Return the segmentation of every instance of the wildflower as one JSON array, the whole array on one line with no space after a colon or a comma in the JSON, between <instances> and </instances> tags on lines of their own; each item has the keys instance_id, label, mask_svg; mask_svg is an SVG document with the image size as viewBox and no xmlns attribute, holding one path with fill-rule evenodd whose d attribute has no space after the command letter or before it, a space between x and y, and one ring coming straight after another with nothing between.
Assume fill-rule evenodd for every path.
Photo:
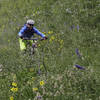
<instances>
[{"instance_id":1,"label":"wildflower","mask_svg":"<svg viewBox=\"0 0 100 100\"><path fill-rule=\"evenodd\" d=\"M59 51L62 49L58 48L58 52Z\"/></svg>"},{"instance_id":2,"label":"wildflower","mask_svg":"<svg viewBox=\"0 0 100 100\"><path fill-rule=\"evenodd\" d=\"M4 65L0 64L0 68Z\"/></svg>"},{"instance_id":3,"label":"wildflower","mask_svg":"<svg viewBox=\"0 0 100 100\"><path fill-rule=\"evenodd\" d=\"M39 8L36 9L39 10Z\"/></svg>"},{"instance_id":4,"label":"wildflower","mask_svg":"<svg viewBox=\"0 0 100 100\"><path fill-rule=\"evenodd\" d=\"M37 88L33 88L33 91L37 91L39 89Z\"/></svg>"},{"instance_id":5,"label":"wildflower","mask_svg":"<svg viewBox=\"0 0 100 100\"><path fill-rule=\"evenodd\" d=\"M35 77L32 77L32 80L35 80Z\"/></svg>"},{"instance_id":6,"label":"wildflower","mask_svg":"<svg viewBox=\"0 0 100 100\"><path fill-rule=\"evenodd\" d=\"M67 7L66 12L71 14L73 12L68 8Z\"/></svg>"},{"instance_id":7,"label":"wildflower","mask_svg":"<svg viewBox=\"0 0 100 100\"><path fill-rule=\"evenodd\" d=\"M18 88L13 88L15 87L11 88L12 93L13 92L17 92L18 90Z\"/></svg>"},{"instance_id":8,"label":"wildflower","mask_svg":"<svg viewBox=\"0 0 100 100\"><path fill-rule=\"evenodd\" d=\"M75 29L75 25L71 25L70 28L70 30L74 30Z\"/></svg>"},{"instance_id":9,"label":"wildflower","mask_svg":"<svg viewBox=\"0 0 100 100\"><path fill-rule=\"evenodd\" d=\"M1 67L0 69L0 73L2 71Z\"/></svg>"},{"instance_id":10,"label":"wildflower","mask_svg":"<svg viewBox=\"0 0 100 100\"><path fill-rule=\"evenodd\" d=\"M53 36L52 35L51 40L54 40L56 38Z\"/></svg>"},{"instance_id":11,"label":"wildflower","mask_svg":"<svg viewBox=\"0 0 100 100\"><path fill-rule=\"evenodd\" d=\"M0 73L2 70L2 65L0 63Z\"/></svg>"},{"instance_id":12,"label":"wildflower","mask_svg":"<svg viewBox=\"0 0 100 100\"><path fill-rule=\"evenodd\" d=\"M42 32L45 34L46 34L46 32Z\"/></svg>"},{"instance_id":13,"label":"wildflower","mask_svg":"<svg viewBox=\"0 0 100 100\"><path fill-rule=\"evenodd\" d=\"M16 80L16 74L13 74L13 80Z\"/></svg>"},{"instance_id":14,"label":"wildflower","mask_svg":"<svg viewBox=\"0 0 100 100\"><path fill-rule=\"evenodd\" d=\"M79 58L81 57L81 56L77 47L75 51L76 53Z\"/></svg>"},{"instance_id":15,"label":"wildflower","mask_svg":"<svg viewBox=\"0 0 100 100\"><path fill-rule=\"evenodd\" d=\"M14 100L14 97L12 96L11 95L10 100Z\"/></svg>"},{"instance_id":16,"label":"wildflower","mask_svg":"<svg viewBox=\"0 0 100 100\"><path fill-rule=\"evenodd\" d=\"M35 16L35 13L33 13L33 16Z\"/></svg>"},{"instance_id":17,"label":"wildflower","mask_svg":"<svg viewBox=\"0 0 100 100\"><path fill-rule=\"evenodd\" d=\"M55 38L53 35L50 39L50 42L52 42Z\"/></svg>"},{"instance_id":18,"label":"wildflower","mask_svg":"<svg viewBox=\"0 0 100 100\"><path fill-rule=\"evenodd\" d=\"M29 69L31 73L32 72L34 71L34 68L31 68Z\"/></svg>"},{"instance_id":19,"label":"wildflower","mask_svg":"<svg viewBox=\"0 0 100 100\"><path fill-rule=\"evenodd\" d=\"M40 85L43 86L44 85L44 81L40 81Z\"/></svg>"},{"instance_id":20,"label":"wildflower","mask_svg":"<svg viewBox=\"0 0 100 100\"><path fill-rule=\"evenodd\" d=\"M54 31L49 31L48 34L52 34L53 32Z\"/></svg>"},{"instance_id":21,"label":"wildflower","mask_svg":"<svg viewBox=\"0 0 100 100\"><path fill-rule=\"evenodd\" d=\"M10 42L10 40L7 41Z\"/></svg>"},{"instance_id":22,"label":"wildflower","mask_svg":"<svg viewBox=\"0 0 100 100\"><path fill-rule=\"evenodd\" d=\"M18 83L13 82L12 81L12 86L15 86L16 88L17 84Z\"/></svg>"},{"instance_id":23,"label":"wildflower","mask_svg":"<svg viewBox=\"0 0 100 100\"><path fill-rule=\"evenodd\" d=\"M84 70L85 68L79 65L75 65L76 68Z\"/></svg>"},{"instance_id":24,"label":"wildflower","mask_svg":"<svg viewBox=\"0 0 100 100\"><path fill-rule=\"evenodd\" d=\"M40 68L38 71L39 76L41 73Z\"/></svg>"},{"instance_id":25,"label":"wildflower","mask_svg":"<svg viewBox=\"0 0 100 100\"><path fill-rule=\"evenodd\" d=\"M39 47L42 45L38 44Z\"/></svg>"},{"instance_id":26,"label":"wildflower","mask_svg":"<svg viewBox=\"0 0 100 100\"><path fill-rule=\"evenodd\" d=\"M37 99L41 99L43 97L41 96L37 96Z\"/></svg>"},{"instance_id":27,"label":"wildflower","mask_svg":"<svg viewBox=\"0 0 100 100\"><path fill-rule=\"evenodd\" d=\"M35 15L36 14L39 12L35 11Z\"/></svg>"},{"instance_id":28,"label":"wildflower","mask_svg":"<svg viewBox=\"0 0 100 100\"><path fill-rule=\"evenodd\" d=\"M31 81L27 81L27 84L31 85L33 83Z\"/></svg>"},{"instance_id":29,"label":"wildflower","mask_svg":"<svg viewBox=\"0 0 100 100\"><path fill-rule=\"evenodd\" d=\"M63 40L60 40L60 44L63 44Z\"/></svg>"}]
</instances>

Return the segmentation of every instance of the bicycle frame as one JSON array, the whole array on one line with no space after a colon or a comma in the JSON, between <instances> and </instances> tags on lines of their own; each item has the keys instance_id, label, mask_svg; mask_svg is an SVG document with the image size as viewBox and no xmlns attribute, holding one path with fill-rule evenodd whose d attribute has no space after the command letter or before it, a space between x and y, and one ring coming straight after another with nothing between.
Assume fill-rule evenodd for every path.
<instances>
[{"instance_id":1,"label":"bicycle frame","mask_svg":"<svg viewBox=\"0 0 100 100\"><path fill-rule=\"evenodd\" d=\"M45 39L36 38L32 39L26 38L23 39L26 40L33 40L34 41L32 45L32 50L31 54L34 55L35 51L35 48L37 48L37 43L39 39L40 41ZM38 68L39 66L38 71L39 76L41 74L40 67L40 62L41 62L40 58L40 54L41 53L37 52L38 62ZM42 56L42 61L44 68L46 72L47 75L47 70L45 65L44 62L44 54L42 54L43 58ZM37 49L37 51L38 51L38 50ZM42 50L42 52L43 52L43 51Z\"/></svg>"},{"instance_id":2,"label":"bicycle frame","mask_svg":"<svg viewBox=\"0 0 100 100\"><path fill-rule=\"evenodd\" d=\"M30 46L30 42L29 41L27 41L27 47L28 49L30 48L31 49L31 54L34 54L35 51L34 52L35 48L37 48L37 42L38 42L38 40L43 40L43 39L39 39L39 38L23 38L23 40L32 40L33 41L32 46ZM30 47L31 47L31 48ZM30 50L29 50L30 51Z\"/></svg>"}]
</instances>

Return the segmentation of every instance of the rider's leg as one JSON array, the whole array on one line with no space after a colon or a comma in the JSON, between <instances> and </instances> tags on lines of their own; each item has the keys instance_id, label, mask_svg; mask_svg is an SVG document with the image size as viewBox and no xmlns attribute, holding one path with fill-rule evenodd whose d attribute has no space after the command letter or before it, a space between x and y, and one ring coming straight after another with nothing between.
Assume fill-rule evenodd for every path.
<instances>
[{"instance_id":1,"label":"rider's leg","mask_svg":"<svg viewBox=\"0 0 100 100\"><path fill-rule=\"evenodd\" d=\"M25 40L23 40L19 38L20 50L23 52L27 51L26 50L27 45L27 41Z\"/></svg>"},{"instance_id":2,"label":"rider's leg","mask_svg":"<svg viewBox=\"0 0 100 100\"><path fill-rule=\"evenodd\" d=\"M34 48L34 44L33 40L29 40L29 43L32 48L31 49L31 54L34 54L35 50L34 51L35 46Z\"/></svg>"}]
</instances>

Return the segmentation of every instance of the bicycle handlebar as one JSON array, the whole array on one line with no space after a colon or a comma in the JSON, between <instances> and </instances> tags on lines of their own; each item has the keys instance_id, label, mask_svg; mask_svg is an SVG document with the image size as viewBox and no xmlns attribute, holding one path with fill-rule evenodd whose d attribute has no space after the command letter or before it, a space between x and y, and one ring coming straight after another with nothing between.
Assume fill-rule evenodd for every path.
<instances>
[{"instance_id":1,"label":"bicycle handlebar","mask_svg":"<svg viewBox=\"0 0 100 100\"><path fill-rule=\"evenodd\" d=\"M23 40L38 40L38 38L23 38Z\"/></svg>"},{"instance_id":2,"label":"bicycle handlebar","mask_svg":"<svg viewBox=\"0 0 100 100\"><path fill-rule=\"evenodd\" d=\"M42 38L23 38L23 40L45 40Z\"/></svg>"}]
</instances>

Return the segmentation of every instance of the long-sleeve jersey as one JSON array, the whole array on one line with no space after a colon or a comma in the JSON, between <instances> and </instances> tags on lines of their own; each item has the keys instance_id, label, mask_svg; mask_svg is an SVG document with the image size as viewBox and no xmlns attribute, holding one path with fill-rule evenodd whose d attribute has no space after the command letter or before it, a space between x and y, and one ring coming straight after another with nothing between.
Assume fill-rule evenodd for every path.
<instances>
[{"instance_id":1,"label":"long-sleeve jersey","mask_svg":"<svg viewBox=\"0 0 100 100\"><path fill-rule=\"evenodd\" d=\"M23 38L27 37L25 38L30 38L34 36L34 32L35 33L38 35L39 35L44 38L46 36L39 31L39 30L34 27L31 29L29 29L26 25L26 23L21 29L18 34L20 37L25 37Z\"/></svg>"}]
</instances>

